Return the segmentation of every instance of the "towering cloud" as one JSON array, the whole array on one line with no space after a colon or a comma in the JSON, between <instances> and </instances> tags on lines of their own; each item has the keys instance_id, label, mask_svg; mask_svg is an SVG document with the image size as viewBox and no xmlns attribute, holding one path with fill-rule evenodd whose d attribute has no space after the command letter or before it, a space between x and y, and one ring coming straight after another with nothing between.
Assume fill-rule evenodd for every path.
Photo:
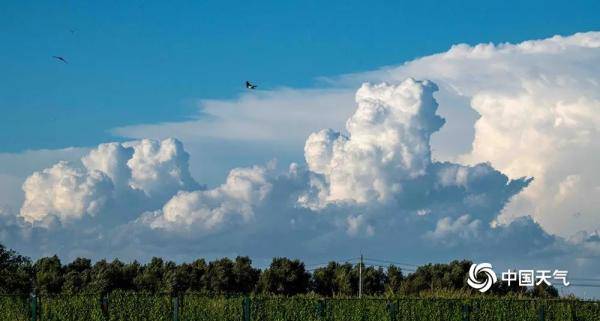
<instances>
[{"instance_id":1,"label":"towering cloud","mask_svg":"<svg viewBox=\"0 0 600 321\"><path fill-rule=\"evenodd\" d=\"M132 158L134 152L133 148L126 147L119 143L108 143L99 145L96 149L91 150L88 155L83 156L81 160L85 168L89 171L98 171L103 173L111 179L114 185L114 187L120 190L130 188L129 183L131 179L131 168L127 165L127 161Z\"/></svg>"},{"instance_id":2,"label":"towering cloud","mask_svg":"<svg viewBox=\"0 0 600 321\"><path fill-rule=\"evenodd\" d=\"M345 84L368 80L397 82L409 76L431 79L440 86L446 105L453 104L453 109L446 110L449 122L460 123L461 114L454 112L469 108L477 112L479 118L475 121L462 124L475 129L471 147L464 155L449 157L464 163L488 162L511 177L532 176L536 179L527 190L517 196L504 210L499 222L507 223L520 216L530 215L549 232L565 236L584 230L591 232L600 228L597 209L600 205L600 172L596 169L600 159L600 79L600 32L588 32L565 37L557 36L548 39L528 41L518 44L503 44L455 45L447 52L421 58L403 65L362 74L348 75L339 80ZM449 145L457 137L447 135L439 139Z\"/></svg>"},{"instance_id":3,"label":"towering cloud","mask_svg":"<svg viewBox=\"0 0 600 321\"><path fill-rule=\"evenodd\" d=\"M357 110L346 123L347 135L328 129L310 135L305 146L305 157L310 172L310 188L297 199L301 205L317 211L330 204L349 203L363 204L378 203L395 207L397 216L405 215L415 209L434 217L453 208L448 214L457 217L473 210L489 224L498 212L511 197L529 184L530 179L521 178L510 181L502 174L485 164L469 166L431 161L430 136L442 127L444 120L435 113L438 106L433 96L438 86L428 81L416 81L410 78L396 85L381 84L377 85L363 84L356 94Z\"/></svg>"},{"instance_id":4,"label":"towering cloud","mask_svg":"<svg viewBox=\"0 0 600 321\"><path fill-rule=\"evenodd\" d=\"M131 171L130 187L134 189L140 189L150 197L164 197L175 193L180 190L186 190L197 188L197 184L191 176L189 170L189 155L184 149L180 141L171 138L161 141L157 141L146 139L125 144L132 147L134 151L133 156L126 162Z\"/></svg>"},{"instance_id":5,"label":"towering cloud","mask_svg":"<svg viewBox=\"0 0 600 321\"><path fill-rule=\"evenodd\" d=\"M439 112L448 123L431 137L433 158L464 164L487 162L513 179L525 176L536 178L527 189L514 198L497 222L508 223L522 215L532 215L547 231L567 237L582 229L591 232L600 228L595 210L599 205L598 172L595 167L600 150L598 143L598 124L600 57L600 32L589 32L512 44L456 45L446 52L420 58L400 65L363 73L345 75L329 80L337 89L313 90L279 90L257 95L245 95L236 100L222 102L202 101L203 112L215 116L178 124L145 125L119 129L119 133L136 137L163 136L172 132L185 138L188 148L202 150L201 139L225 138L229 140L271 140L299 147L298 137L306 136L320 128L342 128L338 122L352 112L348 107L355 88L365 81L397 84L409 77L434 81L440 87L436 97L440 103ZM335 141L326 137L339 135L333 131L314 134L308 147L307 160L317 172L327 169L329 161L327 146ZM351 184L346 191L332 189L336 193L324 195L331 189L320 189L323 199L354 198L361 194L362 199L384 197L388 191L372 186L359 191ZM301 155L290 156L287 150L276 155L288 159L298 159ZM349 133L342 131L336 141L342 142ZM337 181L342 172L338 170L330 179ZM326 183L313 179L314 186ZM310 155L315 150L325 154ZM256 149L257 153L264 154L264 150ZM252 155L252 147L245 152ZM190 146L192 141L201 146Z\"/></svg>"},{"instance_id":6,"label":"towering cloud","mask_svg":"<svg viewBox=\"0 0 600 321\"><path fill-rule=\"evenodd\" d=\"M410 233L415 237L442 240L458 237L472 241L481 235L490 234L491 225L510 198L528 185L531 179L522 178L511 180L488 164L469 166L431 160L430 136L442 127L444 120L435 113L438 106L433 96L438 87L430 81L419 81L409 78L396 85L364 83L356 93L357 109L346 123L347 135L328 129L309 135L305 147L306 167L293 164L287 173L276 172L274 165L232 169L223 185L210 189L201 188L189 175L188 155L179 141L170 138L161 142L149 140L103 144L82 157L81 164L61 162L29 177L24 185L26 196L20 215L25 221L50 228L54 220L63 225L76 224L86 218L101 223L110 229L125 223L133 234L148 237L157 232L176 238L209 240L205 237L222 232L248 237L252 233L263 242L268 242L268 231L273 228L294 231L294 242L303 243L315 242L324 235L337 235L338 239L350 238L397 239L397 232L406 231L407 224L414 225ZM319 212L329 213L324 220L320 218ZM106 220L111 215L122 219Z\"/></svg>"},{"instance_id":7,"label":"towering cloud","mask_svg":"<svg viewBox=\"0 0 600 321\"><path fill-rule=\"evenodd\" d=\"M292 164L287 172L278 172L272 167L237 168L231 171L225 183L213 189L180 192L169 200L161 209L147 212L128 226L126 235L138 235L147 243L153 243L158 235L168 238L169 242L195 242L212 251L231 249L242 252L253 251L252 246L269 250L280 248L290 253L306 252L314 253L318 247L337 252L355 239L369 241L372 246L418 240L451 248L459 244L476 244L483 239L495 248L506 229L493 227L493 222L508 200L528 185L532 179L521 178L512 180L485 163L472 166L433 161L429 144L431 135L445 123L436 113L437 104L433 96L436 85L428 81L417 81L410 78L396 85L363 83L356 96L358 107L347 123L347 135L328 129L312 134L306 141L305 154L307 166ZM527 221L524 228L535 228L535 224ZM432 250L429 246L422 245L422 250ZM551 241L539 244L551 245Z\"/></svg>"},{"instance_id":8,"label":"towering cloud","mask_svg":"<svg viewBox=\"0 0 600 321\"><path fill-rule=\"evenodd\" d=\"M390 199L393 194L402 191L402 182L425 174L430 164L430 150L429 141L431 134L439 129L444 123L443 119L435 114L437 106L432 94L438 88L428 81L420 82L409 79L396 86L363 84L356 94L358 108L346 124L348 136L329 130L323 130L309 136L305 146L305 158L310 170L323 176L327 179L328 189L324 201L342 201L349 200L361 203L372 201L385 201Z\"/></svg>"}]
</instances>

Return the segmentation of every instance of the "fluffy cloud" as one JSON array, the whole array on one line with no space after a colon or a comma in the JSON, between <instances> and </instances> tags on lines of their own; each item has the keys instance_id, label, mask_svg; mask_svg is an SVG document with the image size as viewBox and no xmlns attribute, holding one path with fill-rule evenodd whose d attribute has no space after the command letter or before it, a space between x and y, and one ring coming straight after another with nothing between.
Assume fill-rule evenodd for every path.
<instances>
[{"instance_id":1,"label":"fluffy cloud","mask_svg":"<svg viewBox=\"0 0 600 321\"><path fill-rule=\"evenodd\" d=\"M430 150L429 141L431 134L439 129L444 123L443 119L435 114L437 107L432 94L438 88L428 81L420 82L409 79L396 86L363 84L356 94L358 108L346 124L349 137L327 129L309 136L305 146L305 156L309 169L326 177L329 189L325 201L354 201L360 203L372 201L385 201L402 190L402 181L424 175L430 162Z\"/></svg>"},{"instance_id":2,"label":"fluffy cloud","mask_svg":"<svg viewBox=\"0 0 600 321\"><path fill-rule=\"evenodd\" d=\"M71 166L65 162L60 162L50 168L32 174L22 186L25 193L25 199L20 214L24 220L31 223L38 221L48 224L47 219L56 218L63 222L80 218L84 215L96 215L105 205L112 192L113 185L109 177L102 172L94 170L89 172Z\"/></svg>"},{"instance_id":3,"label":"fluffy cloud","mask_svg":"<svg viewBox=\"0 0 600 321\"><path fill-rule=\"evenodd\" d=\"M228 249L251 254L260 249L284 253L316 253L318 248L343 253L351 251L354 240L361 239L365 248L374 249L385 243L395 244L414 239L426 239L431 244L445 244L447 248L459 244L453 240L459 236L461 244L475 245L483 238L490 243L487 247L477 246L475 252L484 254L487 248L497 246L506 228L492 228L493 221L510 198L528 185L531 180L524 178L512 180L486 163L470 166L432 160L429 144L430 136L443 125L443 119L436 115L437 104L432 96L436 86L432 82L408 79L397 85L380 84L376 85L364 84L357 92L358 109L347 121L347 136L329 129L320 131L307 138L305 150L307 166L292 163L287 172L277 172L274 167L237 168L231 171L225 183L216 188L178 193L159 210L147 212L125 229L118 238L126 243L133 234L140 244L174 244L199 242L205 251L221 251ZM429 244L422 251L435 251ZM543 244L551 246L551 239Z\"/></svg>"},{"instance_id":4,"label":"fluffy cloud","mask_svg":"<svg viewBox=\"0 0 600 321\"><path fill-rule=\"evenodd\" d=\"M548 39L527 41L517 44L502 44L456 45L446 52L421 58L399 65L369 72L346 75L327 80L336 89L314 90L281 90L245 95L236 100L222 102L202 101L203 115L210 115L190 122L120 128L117 133L132 137L175 134L184 138L191 150L201 150L205 143L197 143L200 147L189 145L203 137L245 140L285 141L287 145L295 147L302 143L300 138L322 128L341 128L340 123L352 110L348 108L354 89L364 81L398 83L409 77L433 80L440 88L436 96L440 104L439 112L448 123L431 137L432 158L468 164L487 162L512 178L527 176L536 178L529 187L512 200L497 222L505 224L520 216L531 215L549 232L567 237L581 229L591 231L599 228L596 212L600 198L599 176L596 166L600 152L598 136L599 116L600 32L587 32L564 37L556 36ZM313 135L313 144L332 143L330 139L321 140L328 135L340 135L337 141L343 141L348 133L323 132ZM279 147L268 156L288 159L302 156ZM382 190L373 186L362 192L364 198L381 197ZM307 154L307 158L315 170L322 171L326 163ZM331 198L346 197L342 195L324 195ZM222 155L226 162L233 155ZM324 184L313 179L312 185ZM247 155L253 155L251 150L246 150ZM329 160L325 153L323 160Z\"/></svg>"},{"instance_id":5,"label":"fluffy cloud","mask_svg":"<svg viewBox=\"0 0 600 321\"><path fill-rule=\"evenodd\" d=\"M266 168L256 166L252 168L236 168L230 172L225 183L214 189L189 192L182 191L167 202L161 210L144 214L140 221L154 229L162 229L174 232L180 232L184 231L198 236L217 231L224 226L235 226L239 223L246 223L252 220L254 216L253 207L263 201L272 188Z\"/></svg>"},{"instance_id":6,"label":"fluffy cloud","mask_svg":"<svg viewBox=\"0 0 600 321\"><path fill-rule=\"evenodd\" d=\"M189 169L189 155L184 149L180 141L171 138L161 141L157 141L146 139L125 144L132 147L134 151L133 156L127 161L127 165L131 170L131 178L130 183L131 188L143 190L150 197L162 197L171 195L180 190L188 190L199 187L191 176Z\"/></svg>"},{"instance_id":7,"label":"fluffy cloud","mask_svg":"<svg viewBox=\"0 0 600 321\"><path fill-rule=\"evenodd\" d=\"M56 220L60 223L67 223L81 219L86 216L106 215L120 206L134 211L145 206L164 202L178 191L191 189L199 187L189 173L188 156L178 140L168 139L160 142L147 140L122 144L118 143L101 144L81 158L81 162L60 162L49 168L34 173L25 180L23 187L25 198L20 211L20 217L29 223L38 223L43 226L48 226ZM146 199L141 198L143 193Z\"/></svg>"},{"instance_id":8,"label":"fluffy cloud","mask_svg":"<svg viewBox=\"0 0 600 321\"><path fill-rule=\"evenodd\" d=\"M0 153L0 206L15 209L19 209L24 200L22 185L26 178L31 175L34 171L38 171L41 169L50 167L60 161L71 161L79 159L89 151L85 148L66 148L55 150L45 150L25 151L21 153Z\"/></svg>"},{"instance_id":9,"label":"fluffy cloud","mask_svg":"<svg viewBox=\"0 0 600 321\"><path fill-rule=\"evenodd\" d=\"M467 163L488 162L511 177L532 176L536 178L528 189L518 195L504 211L498 222L507 223L520 216L531 215L549 232L565 236L584 230L592 231L599 228L596 210L600 204L600 175L597 170L600 152L599 134L600 114L600 33L590 32L565 37L557 36L548 39L528 41L518 44L505 44L455 45L447 52L418 59L400 66L387 68L368 73L344 76L336 81L349 84L367 79L397 82L409 76L433 79L447 96L464 97L469 107L476 111L480 116L474 124L474 138L471 150L463 155L454 155L454 159Z\"/></svg>"},{"instance_id":10,"label":"fluffy cloud","mask_svg":"<svg viewBox=\"0 0 600 321\"><path fill-rule=\"evenodd\" d=\"M368 224L366 221L365 215L360 215L352 216L348 216L346 220L347 228L346 230L347 234L353 237L360 235L369 237L374 235L375 231L372 225Z\"/></svg>"},{"instance_id":11,"label":"fluffy cloud","mask_svg":"<svg viewBox=\"0 0 600 321\"><path fill-rule=\"evenodd\" d=\"M354 239L363 239L371 249L381 243L426 238L449 244L454 235L462 236L466 243L476 242L479 235L499 234L502 230L492 231L491 224L508 200L528 185L530 180L524 178L512 180L485 163L472 166L433 161L429 144L431 135L445 123L436 113L437 104L433 96L437 86L431 82L408 79L396 85L365 84L356 92L358 107L347 123L348 135L325 129L309 136L305 148L306 166L292 164L287 172L277 172L274 165L232 169L224 184L211 189L200 188L188 172L188 156L180 142L169 138L161 142L146 140L124 143L101 144L82 158L80 164L61 162L28 178L25 185L26 199L21 210L21 219L50 228L48 221L58 220L63 226L92 222L79 231L73 228L70 233L83 233L91 246L110 237L110 249L120 248L133 250L167 243L171 245L197 241L212 251L220 252L227 248L234 248L241 252L273 246L271 237L276 237L282 251L312 253L315 246L340 250ZM135 215L108 225L100 218L120 215L119 204ZM31 231L33 239L52 239L53 231ZM38 196L47 190L62 192L48 199ZM465 213L476 217L467 223Z\"/></svg>"},{"instance_id":12,"label":"fluffy cloud","mask_svg":"<svg viewBox=\"0 0 600 321\"><path fill-rule=\"evenodd\" d=\"M128 148L119 143L109 143L100 145L95 149L91 150L88 154L81 158L81 161L87 170L91 172L98 171L108 176L111 180L115 188L122 189L129 188L129 182L131 179L131 169L127 165L127 161L133 156L134 152L132 148Z\"/></svg>"},{"instance_id":13,"label":"fluffy cloud","mask_svg":"<svg viewBox=\"0 0 600 321\"><path fill-rule=\"evenodd\" d=\"M305 146L305 156L310 175L308 190L298 198L300 204L314 210L319 210L330 204L345 202L360 204L379 203L395 206L399 216L417 206L419 213L431 213L433 208L455 208L476 211L489 222L511 197L532 181L524 178L510 181L503 175L486 164L471 166L431 161L430 136L444 124L444 120L436 114L438 104L432 96L437 86L429 81L416 81L410 78L397 85L381 84L377 85L363 84L356 94L357 110L349 119L346 126L348 136L328 129L310 135Z\"/></svg>"},{"instance_id":14,"label":"fluffy cloud","mask_svg":"<svg viewBox=\"0 0 600 321\"><path fill-rule=\"evenodd\" d=\"M436 225L435 230L429 232L425 234L425 237L437 241L452 242L456 237L464 239L477 239L482 228L482 224L480 220L472 220L469 215L465 214L454 220L449 217L445 217L439 220Z\"/></svg>"}]
</instances>

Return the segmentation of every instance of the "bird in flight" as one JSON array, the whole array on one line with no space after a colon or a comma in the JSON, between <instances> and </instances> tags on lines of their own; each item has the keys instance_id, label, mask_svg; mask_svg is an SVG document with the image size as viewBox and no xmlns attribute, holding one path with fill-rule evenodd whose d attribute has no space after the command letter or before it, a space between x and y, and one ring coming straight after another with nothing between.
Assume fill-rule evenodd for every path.
<instances>
[{"instance_id":1,"label":"bird in flight","mask_svg":"<svg viewBox=\"0 0 600 321\"><path fill-rule=\"evenodd\" d=\"M68 63L65 58L64 58L60 56L51 56L54 58L66 64L68 64Z\"/></svg>"},{"instance_id":2,"label":"bird in flight","mask_svg":"<svg viewBox=\"0 0 600 321\"><path fill-rule=\"evenodd\" d=\"M246 88L248 89L252 89L250 90L256 89L257 85L255 85L251 83L248 81L246 81Z\"/></svg>"}]
</instances>

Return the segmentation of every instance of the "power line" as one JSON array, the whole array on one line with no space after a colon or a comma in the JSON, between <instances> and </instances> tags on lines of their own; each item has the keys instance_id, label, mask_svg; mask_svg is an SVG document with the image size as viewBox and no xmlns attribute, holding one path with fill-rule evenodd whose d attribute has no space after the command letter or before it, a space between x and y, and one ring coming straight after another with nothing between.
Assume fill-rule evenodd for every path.
<instances>
[{"instance_id":1,"label":"power line","mask_svg":"<svg viewBox=\"0 0 600 321\"><path fill-rule=\"evenodd\" d=\"M390 268L388 267L390 266L386 266L374 264L371 263L366 265L370 266L375 267L386 269ZM417 271L414 269L410 269L403 268L399 269L403 272L406 271L415 273Z\"/></svg>"},{"instance_id":2,"label":"power line","mask_svg":"<svg viewBox=\"0 0 600 321\"><path fill-rule=\"evenodd\" d=\"M305 267L311 267L327 265L333 262L334 263L341 264L346 263L350 263L353 261L359 260L361 258L356 257L355 258L351 258L336 260L332 260L327 262L317 263L305 264Z\"/></svg>"},{"instance_id":3,"label":"power line","mask_svg":"<svg viewBox=\"0 0 600 321\"><path fill-rule=\"evenodd\" d=\"M307 269L306 270L306 271L311 272L321 268L327 267L328 264L332 262L340 264L342 263L338 261L330 261L330 262L318 264L313 264L309 266L314 266L314 267ZM368 266L376 267L380 268L387 269L390 267L388 266L380 265L380 264L364 262L367 261L373 261L371 260L363 259L363 264L361 265ZM406 268L400 268L401 271L414 272L416 272L416 269ZM346 263L351 263L353 262L348 262L351 260L347 260L343 262ZM356 258L352 260L360 260L360 258ZM360 262L356 262L358 263L354 265L359 265Z\"/></svg>"},{"instance_id":4,"label":"power line","mask_svg":"<svg viewBox=\"0 0 600 321\"><path fill-rule=\"evenodd\" d=\"M327 267L330 263L335 263L341 265L348 263L354 263L351 261L355 261L360 259L358 258L348 258L350 259L346 259L338 261L333 261L318 263L307 265L305 265L306 271L311 272L321 268Z\"/></svg>"},{"instance_id":5,"label":"power line","mask_svg":"<svg viewBox=\"0 0 600 321\"><path fill-rule=\"evenodd\" d=\"M600 282L600 278L568 278L571 280L587 281L591 281Z\"/></svg>"},{"instance_id":6,"label":"power line","mask_svg":"<svg viewBox=\"0 0 600 321\"><path fill-rule=\"evenodd\" d=\"M567 286L566 286L563 284L552 284L554 285L558 285L564 287L599 287L600 289L600 284L574 284L572 283Z\"/></svg>"},{"instance_id":7,"label":"power line","mask_svg":"<svg viewBox=\"0 0 600 321\"><path fill-rule=\"evenodd\" d=\"M419 265L407 263L403 263L394 261L378 259L370 258L365 258L365 260L377 262L387 263L397 265L402 265L414 267L419 267Z\"/></svg>"}]
</instances>

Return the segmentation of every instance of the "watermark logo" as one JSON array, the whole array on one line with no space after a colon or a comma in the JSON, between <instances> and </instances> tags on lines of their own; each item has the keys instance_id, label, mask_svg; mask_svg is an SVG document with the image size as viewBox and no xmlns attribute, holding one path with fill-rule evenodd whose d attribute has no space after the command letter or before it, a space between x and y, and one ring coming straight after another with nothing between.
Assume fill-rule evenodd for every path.
<instances>
[{"instance_id":1,"label":"watermark logo","mask_svg":"<svg viewBox=\"0 0 600 321\"><path fill-rule=\"evenodd\" d=\"M529 287L536 286L543 284L550 286L554 283L550 281L560 281L563 286L569 286L570 282L567 280L568 270L523 270L513 271L509 270L502 273L501 280L506 282L509 286L513 283L518 283L519 286Z\"/></svg>"},{"instance_id":2,"label":"watermark logo","mask_svg":"<svg viewBox=\"0 0 600 321\"><path fill-rule=\"evenodd\" d=\"M468 279L467 281L468 285L475 289L476 289L483 293L489 290L493 284L497 282L497 278L495 272L494 272L490 263L482 263L478 264L472 264L469 270ZM483 280L478 279L478 276L482 276L483 275L485 279Z\"/></svg>"},{"instance_id":3,"label":"watermark logo","mask_svg":"<svg viewBox=\"0 0 600 321\"><path fill-rule=\"evenodd\" d=\"M568 270L536 270L531 269L527 270L522 270L514 271L508 270L501 274L501 281L506 282L509 287L513 283L518 283L519 286L528 287L538 286L544 284L550 286L553 284L551 280L558 281L564 286L569 286L570 282L567 280ZM497 277L490 263L481 263L479 264L472 264L469 270L467 282L469 286L483 293L489 290L493 284L498 281ZM483 277L485 279L479 279Z\"/></svg>"}]
</instances>

